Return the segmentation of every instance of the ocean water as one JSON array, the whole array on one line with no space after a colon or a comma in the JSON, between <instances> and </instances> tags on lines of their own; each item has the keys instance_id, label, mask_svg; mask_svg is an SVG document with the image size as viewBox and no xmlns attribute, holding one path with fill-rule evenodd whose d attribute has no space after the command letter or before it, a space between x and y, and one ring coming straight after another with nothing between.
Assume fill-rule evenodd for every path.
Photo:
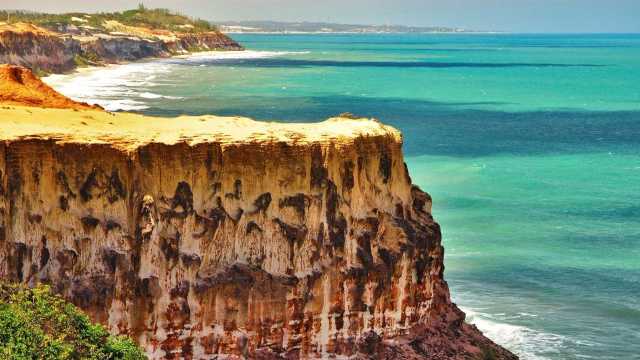
<instances>
[{"instance_id":1,"label":"ocean water","mask_svg":"<svg viewBox=\"0 0 640 360\"><path fill-rule=\"evenodd\" d=\"M60 91L77 99L99 103L111 110L128 110L157 115L200 114L244 115L266 120L291 121L316 121L345 112L378 118L404 131L406 160L414 181L434 197L434 215L442 225L446 255L446 275L454 300L468 313L468 319L493 339L526 359L640 359L640 35L244 35L233 36L250 50L245 52L202 54L186 58L158 60L50 77L46 80Z\"/></svg>"}]
</instances>

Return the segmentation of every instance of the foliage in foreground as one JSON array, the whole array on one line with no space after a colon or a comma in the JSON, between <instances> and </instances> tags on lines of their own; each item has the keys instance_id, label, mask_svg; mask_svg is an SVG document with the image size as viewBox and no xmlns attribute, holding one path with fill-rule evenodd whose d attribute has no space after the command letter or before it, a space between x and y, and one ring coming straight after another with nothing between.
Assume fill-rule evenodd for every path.
<instances>
[{"instance_id":1,"label":"foliage in foreground","mask_svg":"<svg viewBox=\"0 0 640 360\"><path fill-rule=\"evenodd\" d=\"M92 323L86 314L57 295L52 294L48 286L41 285L31 289L18 285L0 284L0 359L115 359L128 360L147 359L141 349L129 338L111 336L102 325Z\"/></svg>"}]
</instances>

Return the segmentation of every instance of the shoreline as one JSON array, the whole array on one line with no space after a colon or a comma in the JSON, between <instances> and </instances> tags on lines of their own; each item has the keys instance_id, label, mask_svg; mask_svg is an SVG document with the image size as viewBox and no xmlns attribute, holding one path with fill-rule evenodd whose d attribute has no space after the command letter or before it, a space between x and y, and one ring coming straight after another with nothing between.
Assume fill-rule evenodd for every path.
<instances>
[{"instance_id":1,"label":"shoreline","mask_svg":"<svg viewBox=\"0 0 640 360\"><path fill-rule=\"evenodd\" d=\"M151 62L166 59L186 59L200 54L207 55L205 54L224 53L241 53L252 50L243 49L239 50L215 50L194 52L182 54L177 54L164 57L146 57L131 61L121 61L113 63L95 64L91 64L84 66L78 66L68 72L60 73L48 73L41 77L42 80L55 76L68 76L90 71L94 69L104 69L124 65L137 64L147 62Z\"/></svg>"},{"instance_id":2,"label":"shoreline","mask_svg":"<svg viewBox=\"0 0 640 360\"><path fill-rule=\"evenodd\" d=\"M215 51L199 52L168 57L147 58L136 61L78 68L71 72L63 74L51 74L40 79L64 95L77 101L100 105L107 111L140 111L148 108L147 102L158 99L173 100L181 100L185 98L169 94L155 94L152 89L155 85L154 80L169 67L181 62L215 61L229 59L253 59L298 54L305 54L309 52L243 50L235 51ZM144 91L135 91L127 87L128 83L134 83L138 85L146 85Z\"/></svg>"},{"instance_id":3,"label":"shoreline","mask_svg":"<svg viewBox=\"0 0 640 360\"><path fill-rule=\"evenodd\" d=\"M130 61L125 61L114 63L107 63L103 65L91 65L74 68L72 71L63 73L48 73L40 78L44 80L48 78L59 76L68 76L77 75L81 73L87 73L96 70L113 68L125 65L140 64L148 62L155 62L164 60L179 59L187 60L192 58L196 58L200 57L204 58L213 55L224 55L216 58L221 59L227 58L232 59L244 57L234 57L233 54L263 54L271 56L277 56L289 54L308 54L310 51L279 51L259 50L243 49L241 50L216 50L196 52L185 54L179 54L166 57L152 57L142 58L138 60ZM248 56L245 58L253 58Z\"/></svg>"},{"instance_id":4,"label":"shoreline","mask_svg":"<svg viewBox=\"0 0 640 360\"><path fill-rule=\"evenodd\" d=\"M0 63L4 63L23 66L42 76L46 74L66 74L80 67L170 57L198 52L223 51L239 51L244 49L240 44L228 36L218 31L203 31L191 33L171 32L167 30L161 34L144 27L127 27L115 21L125 28L125 32L113 32L107 28L93 29L81 32L73 28L64 27L52 29L40 23L25 21L0 27L0 39L4 50L0 52Z\"/></svg>"}]
</instances>

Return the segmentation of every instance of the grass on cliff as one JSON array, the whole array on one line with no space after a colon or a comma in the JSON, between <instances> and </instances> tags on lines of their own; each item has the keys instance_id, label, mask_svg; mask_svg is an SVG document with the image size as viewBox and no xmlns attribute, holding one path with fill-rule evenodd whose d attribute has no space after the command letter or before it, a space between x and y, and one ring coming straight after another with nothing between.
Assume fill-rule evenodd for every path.
<instances>
[{"instance_id":1,"label":"grass on cliff","mask_svg":"<svg viewBox=\"0 0 640 360\"><path fill-rule=\"evenodd\" d=\"M0 359L112 359L131 360L146 359L144 354L130 338L110 336L103 326L91 322L88 317L76 307L51 292L48 286L41 285L31 289L18 285L0 284Z\"/></svg>"},{"instance_id":2,"label":"grass on cliff","mask_svg":"<svg viewBox=\"0 0 640 360\"><path fill-rule=\"evenodd\" d=\"M167 30L179 33L197 33L217 30L216 26L205 20L192 18L172 11L168 9L149 9L141 5L136 9L128 10L121 12L88 14L82 13L49 14L29 11L22 11L0 10L0 22L6 22L10 24L20 22L28 22L49 29L55 30L62 25L89 26L99 29L104 29L103 25L106 20L114 20L128 26L132 26L158 30Z\"/></svg>"}]
</instances>

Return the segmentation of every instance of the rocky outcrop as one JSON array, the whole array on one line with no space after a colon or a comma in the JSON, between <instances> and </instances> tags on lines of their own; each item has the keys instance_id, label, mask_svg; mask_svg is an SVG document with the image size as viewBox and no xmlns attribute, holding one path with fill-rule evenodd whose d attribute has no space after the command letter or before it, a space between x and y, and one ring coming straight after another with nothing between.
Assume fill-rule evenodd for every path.
<instances>
[{"instance_id":1,"label":"rocky outcrop","mask_svg":"<svg viewBox=\"0 0 640 360\"><path fill-rule=\"evenodd\" d=\"M90 64L95 65L125 61L131 61L153 57L165 57L192 52L218 50L242 50L240 45L222 33L213 31L209 32L162 35L151 34L147 37L134 36L125 34L119 35L101 33L91 34L62 34L25 23L19 23L10 25L0 25L0 63L19 65L27 67L35 71L54 73L60 73L69 71L80 65Z\"/></svg>"},{"instance_id":2,"label":"rocky outcrop","mask_svg":"<svg viewBox=\"0 0 640 360\"><path fill-rule=\"evenodd\" d=\"M202 359L225 358L278 359L345 357L360 359L511 359L516 357L487 339L474 327L464 323L464 314L451 302L444 274L440 228L431 215L431 197L412 184L402 156L402 137L398 131L373 120L342 117L315 124L263 123L244 118L224 118L209 116L164 119L124 113L117 114L91 109L50 109L16 106L14 101L0 105L0 278L31 285L46 283L115 333L132 335L153 359Z\"/></svg>"}]
</instances>

